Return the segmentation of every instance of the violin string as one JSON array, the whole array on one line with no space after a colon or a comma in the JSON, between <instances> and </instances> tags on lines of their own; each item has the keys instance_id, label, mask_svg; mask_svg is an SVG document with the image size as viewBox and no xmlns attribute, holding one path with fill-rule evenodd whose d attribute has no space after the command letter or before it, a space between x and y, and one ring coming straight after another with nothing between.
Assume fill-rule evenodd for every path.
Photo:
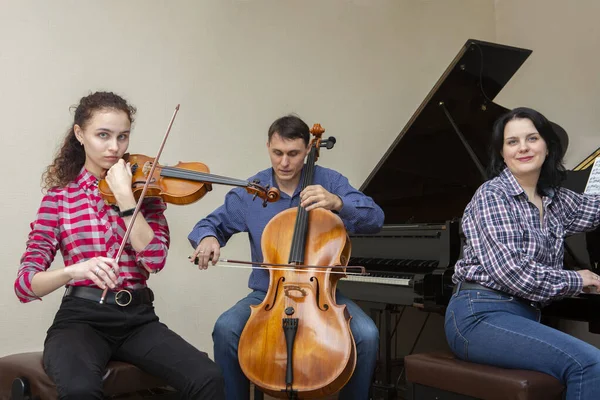
<instances>
[{"instance_id":1,"label":"violin string","mask_svg":"<svg viewBox=\"0 0 600 400\"><path fill-rule=\"evenodd\" d=\"M248 186L248 182L242 180L230 178L222 176L204 173L202 172L188 170L180 168L170 167L162 167L162 170L167 172L170 174L161 174L166 176L185 179L194 180L210 183L214 183L230 185L241 186Z\"/></svg>"},{"instance_id":2,"label":"violin string","mask_svg":"<svg viewBox=\"0 0 600 400\"><path fill-rule=\"evenodd\" d=\"M163 166L162 169L164 170L171 171L184 174L193 176L197 176L208 179L222 179L225 181L230 181L240 183L248 183L245 181L241 180L227 177L198 171L190 170L183 168L173 167L167 166Z\"/></svg>"}]
</instances>

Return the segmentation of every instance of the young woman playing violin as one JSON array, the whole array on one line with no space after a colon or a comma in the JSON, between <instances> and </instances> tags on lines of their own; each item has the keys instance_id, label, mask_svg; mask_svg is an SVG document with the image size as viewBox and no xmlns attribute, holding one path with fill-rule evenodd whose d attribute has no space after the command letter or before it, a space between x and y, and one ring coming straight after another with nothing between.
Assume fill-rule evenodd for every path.
<instances>
[{"instance_id":1,"label":"young woman playing violin","mask_svg":"<svg viewBox=\"0 0 600 400\"><path fill-rule=\"evenodd\" d=\"M128 362L166 381L187 399L224 399L224 386L219 367L206 356L160 322L154 311L152 291L145 285L150 273L157 273L164 267L169 245L169 229L164 215L165 203L158 197L146 198L132 227L129 239L117 264L115 257L136 204L132 190L132 175L130 167L121 158L127 150L135 108L118 95L106 92L97 92L82 98L75 111L74 121L57 156L44 174L46 192L29 235L15 285L15 291L21 303L36 300L66 285L66 292L45 341L43 358L44 368L56 385L60 399L103 399L102 379L107 362L112 358ZM104 177L116 199L117 207L108 207L98 193L98 181ZM58 249L63 255L65 267L48 271ZM99 301L105 288L109 289L103 304Z\"/></svg>"}]
</instances>

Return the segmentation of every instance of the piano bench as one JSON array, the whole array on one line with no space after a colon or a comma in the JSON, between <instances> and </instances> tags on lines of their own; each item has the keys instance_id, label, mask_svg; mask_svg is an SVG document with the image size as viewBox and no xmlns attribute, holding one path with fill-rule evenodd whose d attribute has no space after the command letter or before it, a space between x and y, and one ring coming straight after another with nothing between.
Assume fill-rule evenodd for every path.
<instances>
[{"instance_id":1,"label":"piano bench","mask_svg":"<svg viewBox=\"0 0 600 400\"><path fill-rule=\"evenodd\" d=\"M42 360L42 352L32 352L9 355L0 358L0 400L46 400L57 398L57 392L54 384L44 371ZM117 361L110 361L103 379L105 397L115 399L151 398L155 400L162 399L166 400L178 398L177 393L162 380L148 374L130 364Z\"/></svg>"},{"instance_id":2,"label":"piano bench","mask_svg":"<svg viewBox=\"0 0 600 400\"><path fill-rule=\"evenodd\" d=\"M408 355L404 358L409 394L407 399L414 400L429 399L452 400L561 400L564 388L558 380L551 376L535 371L507 369L463 361L455 357L451 352L429 353Z\"/></svg>"}]
</instances>

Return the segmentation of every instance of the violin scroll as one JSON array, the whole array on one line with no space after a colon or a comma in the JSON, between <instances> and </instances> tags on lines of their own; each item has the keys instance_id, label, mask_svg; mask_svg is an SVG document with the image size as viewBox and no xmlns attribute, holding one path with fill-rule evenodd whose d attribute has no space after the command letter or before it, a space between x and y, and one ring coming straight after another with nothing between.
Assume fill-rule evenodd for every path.
<instances>
[{"instance_id":1,"label":"violin scroll","mask_svg":"<svg viewBox=\"0 0 600 400\"><path fill-rule=\"evenodd\" d=\"M250 194L254 195L254 198L258 197L263 200L263 207L267 207L266 206L268 202L275 202L279 200L280 196L280 192L277 188L266 186L264 187L258 184L260 182L256 180L246 185L246 191Z\"/></svg>"}]
</instances>

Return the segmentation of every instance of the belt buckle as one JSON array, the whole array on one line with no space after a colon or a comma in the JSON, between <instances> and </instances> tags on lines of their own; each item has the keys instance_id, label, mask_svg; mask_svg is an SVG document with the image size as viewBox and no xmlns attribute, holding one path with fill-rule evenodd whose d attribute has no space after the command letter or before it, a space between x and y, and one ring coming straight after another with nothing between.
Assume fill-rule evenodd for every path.
<instances>
[{"instance_id":1,"label":"belt buckle","mask_svg":"<svg viewBox=\"0 0 600 400\"><path fill-rule=\"evenodd\" d=\"M132 300L132 296L131 292L125 289L122 289L115 294L115 300L116 304L122 307L124 307L130 304ZM125 297L124 299L120 299L120 297Z\"/></svg>"}]
</instances>

